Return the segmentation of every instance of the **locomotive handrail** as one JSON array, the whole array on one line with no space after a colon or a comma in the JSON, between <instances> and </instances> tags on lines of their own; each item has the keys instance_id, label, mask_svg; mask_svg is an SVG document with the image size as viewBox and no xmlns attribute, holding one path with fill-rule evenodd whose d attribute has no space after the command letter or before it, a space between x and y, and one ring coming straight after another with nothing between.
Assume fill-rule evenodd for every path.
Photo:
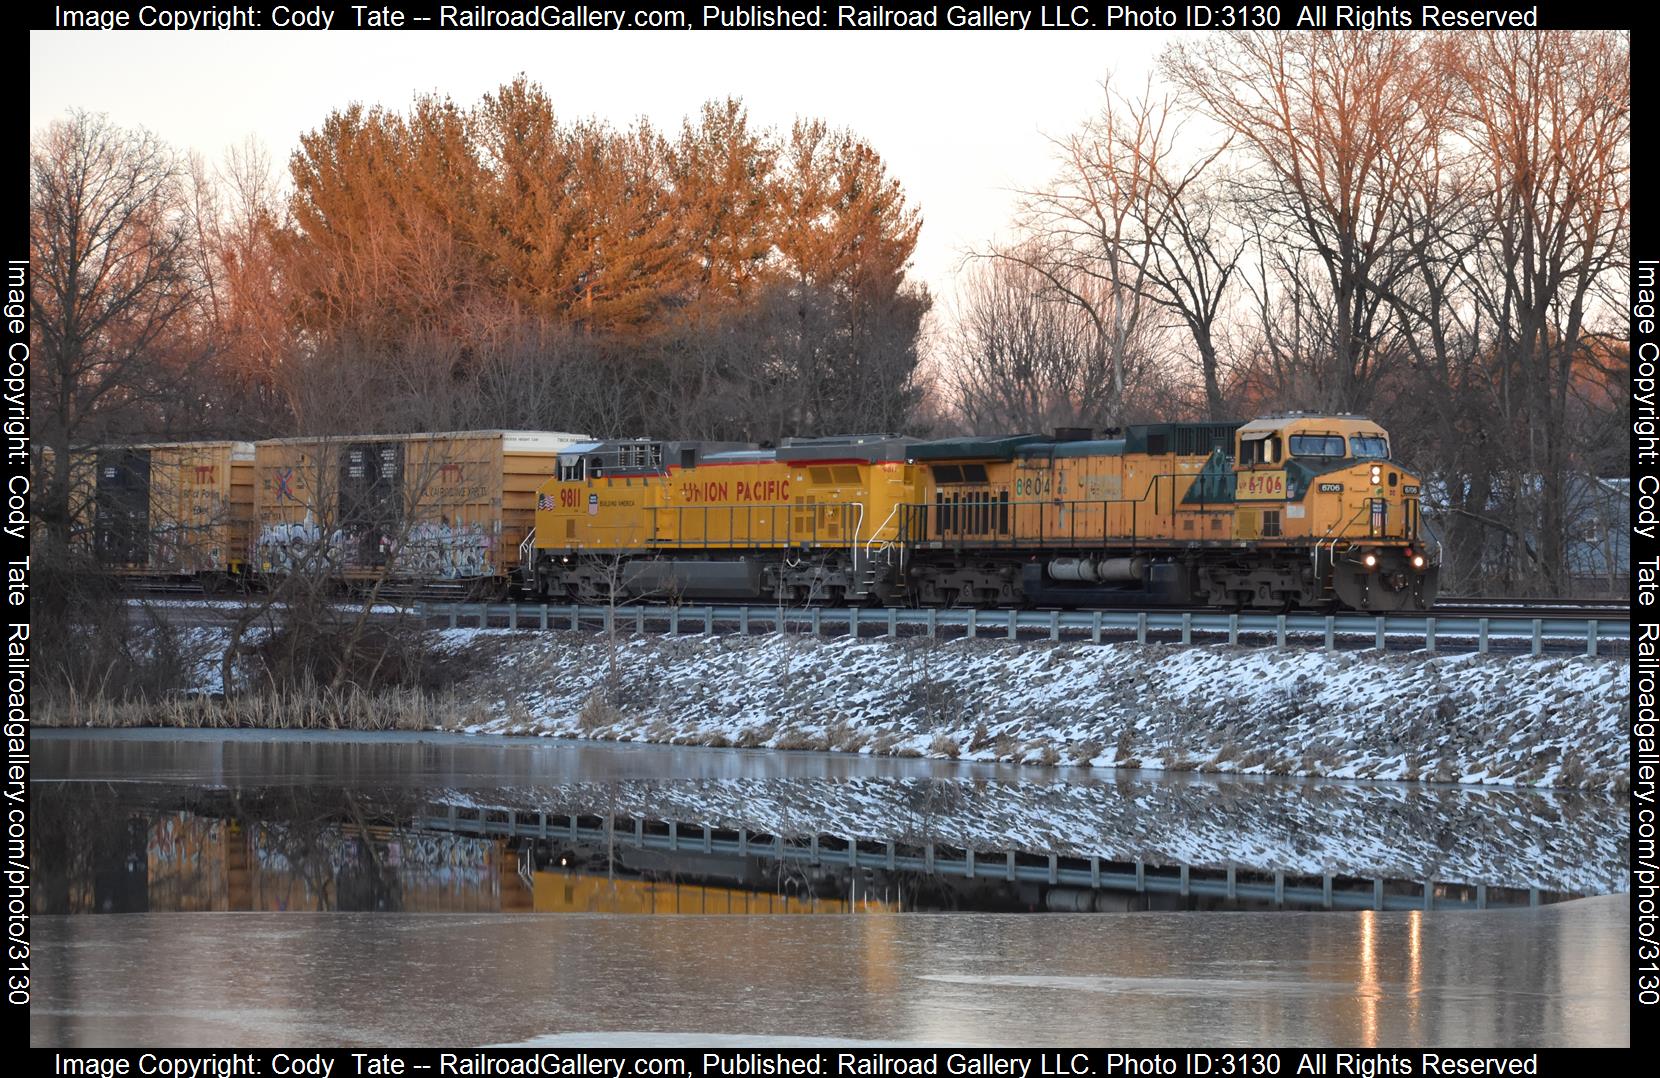
<instances>
[{"instance_id":1,"label":"locomotive handrail","mask_svg":"<svg viewBox=\"0 0 1660 1078\"><path fill-rule=\"evenodd\" d=\"M1312 551L1313 563L1312 567L1316 578L1320 578L1319 551L1321 546L1328 538L1330 542L1329 557L1335 569L1336 562L1335 546L1338 541L1346 541L1348 537L1341 532L1334 534L1332 530L1340 527L1346 529L1355 523L1370 510L1368 505L1363 505L1350 520L1340 525L1334 523L1328 526L1325 534L1317 538Z\"/></svg>"}]
</instances>

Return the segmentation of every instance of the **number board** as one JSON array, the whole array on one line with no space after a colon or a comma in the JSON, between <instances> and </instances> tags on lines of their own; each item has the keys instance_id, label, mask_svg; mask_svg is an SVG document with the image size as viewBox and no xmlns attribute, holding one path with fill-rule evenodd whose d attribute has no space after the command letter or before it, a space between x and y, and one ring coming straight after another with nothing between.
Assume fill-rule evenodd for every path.
<instances>
[{"instance_id":1,"label":"number board","mask_svg":"<svg viewBox=\"0 0 1660 1078\"><path fill-rule=\"evenodd\" d=\"M1286 471L1253 471L1238 473L1236 477L1236 500L1282 500L1286 498L1287 480Z\"/></svg>"}]
</instances>

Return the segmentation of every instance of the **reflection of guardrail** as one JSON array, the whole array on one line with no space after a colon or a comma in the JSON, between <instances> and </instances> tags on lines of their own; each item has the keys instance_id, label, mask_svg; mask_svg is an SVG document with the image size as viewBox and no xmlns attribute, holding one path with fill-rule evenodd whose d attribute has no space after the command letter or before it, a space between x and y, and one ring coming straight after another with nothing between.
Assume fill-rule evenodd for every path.
<instances>
[{"instance_id":1,"label":"reflection of guardrail","mask_svg":"<svg viewBox=\"0 0 1660 1078\"><path fill-rule=\"evenodd\" d=\"M1553 617L1439 617L1433 614L1363 615L1276 614L1091 610L1043 611L940 609L781 608L776 606L564 606L513 604L421 603L415 608L418 618L445 620L449 627L498 627L542 630L629 626L642 633L649 630L714 634L718 628L734 628L743 636L758 631L840 632L854 636L959 633L970 638L987 635L1016 639L1134 639L1139 643L1258 643L1320 645L1330 651L1368 639L1378 651L1418 644L1422 649L1487 652L1494 641L1526 645L1532 655L1542 655L1547 643L1584 648L1584 655L1595 656L1602 643L1630 642L1630 620Z\"/></svg>"},{"instance_id":2,"label":"reflection of guardrail","mask_svg":"<svg viewBox=\"0 0 1660 1078\"><path fill-rule=\"evenodd\" d=\"M707 826L655 820L651 831L641 818L608 822L597 818L435 805L413 821L413 827L479 836L560 840L605 846L617 844L666 852L760 858L782 863L1001 881L1105 891L1170 894L1316 908L1394 910L1473 909L1540 904L1545 893L1538 889L1489 888L1484 884L1445 886L1438 895L1436 881L1334 876L1298 876L1284 872L1160 865L1011 850L986 852L932 844L903 847L892 841L806 834L790 838L740 829L719 835Z\"/></svg>"}]
</instances>

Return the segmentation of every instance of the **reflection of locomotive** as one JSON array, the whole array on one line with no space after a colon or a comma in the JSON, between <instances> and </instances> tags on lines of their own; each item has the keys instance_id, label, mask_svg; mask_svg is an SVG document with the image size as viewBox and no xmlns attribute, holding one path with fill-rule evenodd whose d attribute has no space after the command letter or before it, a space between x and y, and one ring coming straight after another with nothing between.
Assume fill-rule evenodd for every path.
<instances>
[{"instance_id":1,"label":"reflection of locomotive","mask_svg":"<svg viewBox=\"0 0 1660 1078\"><path fill-rule=\"evenodd\" d=\"M1420 478L1391 460L1387 434L1373 422L1356 416L1289 414L1240 423L1180 423L1134 426L1105 438L1065 430L1052 439L1027 436L926 441L881 436L788 440L776 450L708 443L629 441L574 444L559 452L558 474L540 487L526 583L545 598L597 601L627 597L785 601L813 605L845 602L1071 606L1143 601L1267 608L1340 606L1368 610L1426 609L1436 596L1438 566L1420 536Z\"/></svg>"}]
</instances>

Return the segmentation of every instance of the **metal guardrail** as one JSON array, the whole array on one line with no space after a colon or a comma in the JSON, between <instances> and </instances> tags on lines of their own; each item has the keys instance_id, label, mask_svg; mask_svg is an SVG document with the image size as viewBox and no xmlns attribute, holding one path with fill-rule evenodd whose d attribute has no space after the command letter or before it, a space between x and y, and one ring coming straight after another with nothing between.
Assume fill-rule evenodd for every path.
<instances>
[{"instance_id":1,"label":"metal guardrail","mask_svg":"<svg viewBox=\"0 0 1660 1078\"><path fill-rule=\"evenodd\" d=\"M1423 650L1489 651L1492 640L1526 641L1533 656L1542 655L1546 641L1584 644L1584 655L1597 656L1601 642L1630 641L1630 620L1559 618L1438 616L1434 614L1338 615L1090 610L1058 611L939 609L782 608L775 606L562 605L417 603L416 617L446 620L449 627L503 627L511 629L576 630L589 626L713 634L720 627L735 627L738 633L801 631L818 635L828 630L856 636L871 632L897 638L903 629L933 637L943 630L960 630L965 637L992 636L1018 640L1023 633L1045 635L1051 640L1087 635L1092 642L1131 636L1141 644L1156 636L1163 642L1266 642L1270 638L1275 646L1323 644L1325 650L1336 650L1339 642L1368 637L1379 651L1394 643L1421 641Z\"/></svg>"},{"instance_id":2,"label":"metal guardrail","mask_svg":"<svg viewBox=\"0 0 1660 1078\"><path fill-rule=\"evenodd\" d=\"M1484 884L1456 885L1459 893L1436 894L1436 881L1334 876L1300 877L1283 872L1246 870L1244 880L1236 867L1208 868L1179 864L1150 866L1139 860L1131 862L1105 861L1098 857L1070 857L1010 850L988 852L926 844L903 851L896 842L812 834L789 839L779 835L752 836L747 830L736 831L736 838L716 837L708 826L696 825L685 831L676 821L653 821L668 832L647 831L643 819L631 818L627 827L583 826L577 817L436 805L437 814L415 818L413 825L420 829L509 838L561 839L603 846L614 843L652 850L760 858L803 864L994 880L1123 892L1190 895L1329 909L1415 910L1537 906L1545 896L1538 888L1493 888Z\"/></svg>"}]
</instances>

